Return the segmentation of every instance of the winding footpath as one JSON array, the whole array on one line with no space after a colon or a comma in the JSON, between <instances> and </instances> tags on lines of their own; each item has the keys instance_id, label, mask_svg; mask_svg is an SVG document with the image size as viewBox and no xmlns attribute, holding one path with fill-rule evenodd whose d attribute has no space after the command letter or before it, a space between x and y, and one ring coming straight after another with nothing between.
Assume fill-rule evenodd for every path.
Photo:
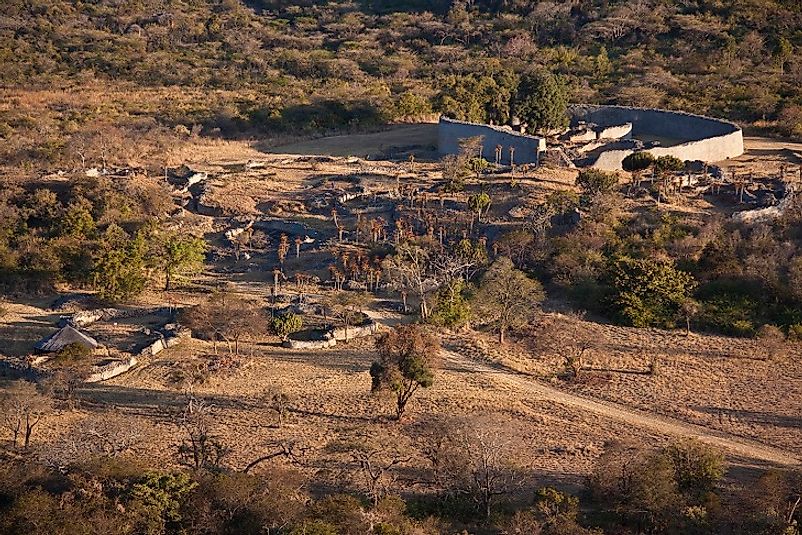
<instances>
[{"instance_id":1,"label":"winding footpath","mask_svg":"<svg viewBox=\"0 0 802 535\"><path fill-rule=\"evenodd\" d=\"M781 466L797 466L802 463L802 459L796 454L790 451L765 445L758 442L676 419L634 409L616 403L597 400L566 392L547 385L522 373L500 366L476 361L452 351L443 350L444 360L456 369L484 374L491 374L496 381L536 399L555 402L569 407L573 407L641 428L676 436L695 439L719 448L727 450L734 455Z\"/></svg>"}]
</instances>

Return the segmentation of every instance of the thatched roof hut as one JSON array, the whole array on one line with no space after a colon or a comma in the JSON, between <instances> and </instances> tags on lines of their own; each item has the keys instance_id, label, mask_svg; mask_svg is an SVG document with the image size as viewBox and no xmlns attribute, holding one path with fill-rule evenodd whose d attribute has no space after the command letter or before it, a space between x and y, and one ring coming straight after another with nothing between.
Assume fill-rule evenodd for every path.
<instances>
[{"instance_id":1,"label":"thatched roof hut","mask_svg":"<svg viewBox=\"0 0 802 535\"><path fill-rule=\"evenodd\" d=\"M34 346L37 351L50 353L59 351L71 344L78 344L88 349L93 350L101 346L95 339L79 331L74 327L67 325L49 336L42 339Z\"/></svg>"}]
</instances>

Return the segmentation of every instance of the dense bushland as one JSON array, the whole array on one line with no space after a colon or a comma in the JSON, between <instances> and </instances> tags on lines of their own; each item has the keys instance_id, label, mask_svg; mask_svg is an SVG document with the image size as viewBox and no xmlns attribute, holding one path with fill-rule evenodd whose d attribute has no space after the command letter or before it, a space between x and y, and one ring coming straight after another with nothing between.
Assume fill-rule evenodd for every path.
<instances>
[{"instance_id":1,"label":"dense bushland","mask_svg":"<svg viewBox=\"0 0 802 535\"><path fill-rule=\"evenodd\" d=\"M747 488L723 487L722 478L727 469L718 453L699 443L675 443L655 451L613 443L601 457L580 498L549 487L520 486L521 474L512 473L504 450L450 449L439 467L440 478L448 483L443 492L408 496L382 495L373 499L355 489L343 489L339 495L310 489L307 477L297 470L275 466L257 475L225 469L157 469L118 458L98 458L55 470L31 460L6 462L0 468L0 531L10 534L81 533L125 534L130 533L169 533L386 534L488 533L557 535L561 534L644 533L749 534L798 533L799 510L792 506L799 500L798 474L768 470ZM493 509L482 510L486 491L493 497ZM492 477L484 487L484 469Z\"/></svg>"},{"instance_id":2,"label":"dense bushland","mask_svg":"<svg viewBox=\"0 0 802 535\"><path fill-rule=\"evenodd\" d=\"M7 88L35 89L68 88L71 93L100 88L118 91L98 103L79 99L32 114L23 98L0 111L0 136L7 140L2 155L21 161L59 160L70 139L92 121L139 122L137 128L163 127L209 135L267 132L308 133L376 126L387 121L441 112L472 119L503 121L508 118L517 77L537 67L558 74L568 83L575 101L666 107L721 115L797 137L802 135L802 36L802 10L797 2L778 1L673 3L650 0L581 3L465 1L421 2L244 2L233 0L190 2L143 0L127 3L12 0L3 3L0 30L0 80ZM156 92L145 98L127 90L134 87Z\"/></svg>"}]
</instances>

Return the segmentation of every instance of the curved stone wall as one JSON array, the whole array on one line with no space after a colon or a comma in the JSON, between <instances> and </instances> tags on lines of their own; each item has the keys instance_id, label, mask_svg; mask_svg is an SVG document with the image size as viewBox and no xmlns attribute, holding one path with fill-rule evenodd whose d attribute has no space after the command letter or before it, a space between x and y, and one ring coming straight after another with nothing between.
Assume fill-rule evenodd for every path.
<instances>
[{"instance_id":1,"label":"curved stone wall","mask_svg":"<svg viewBox=\"0 0 802 535\"><path fill-rule=\"evenodd\" d=\"M494 161L495 150L498 145L503 146L501 163L510 164L510 147L514 148L514 160L515 164L537 163L541 151L545 150L546 146L544 138L522 134L503 127L484 124L459 121L442 116L439 121L438 132L438 148L441 155L454 154L459 153L459 142L463 139L479 136L483 136L483 157L490 162Z\"/></svg>"},{"instance_id":2,"label":"curved stone wall","mask_svg":"<svg viewBox=\"0 0 802 535\"><path fill-rule=\"evenodd\" d=\"M661 146L648 149L655 156L671 155L686 161L698 160L708 162L715 162L738 156L744 153L742 130L736 124L728 121L683 112L655 109L614 106L590 105L574 105L571 110L573 122L582 121L603 126L611 126L632 123L632 138L662 138L674 141L670 146ZM602 169L614 170L621 168L621 161L633 150L613 150L601 152L597 160L589 165Z\"/></svg>"}]
</instances>

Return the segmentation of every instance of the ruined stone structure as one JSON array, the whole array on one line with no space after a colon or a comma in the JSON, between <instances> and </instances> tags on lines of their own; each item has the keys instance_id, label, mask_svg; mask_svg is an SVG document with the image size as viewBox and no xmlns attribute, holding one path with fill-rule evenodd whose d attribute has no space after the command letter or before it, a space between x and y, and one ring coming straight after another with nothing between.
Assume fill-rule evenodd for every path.
<instances>
[{"instance_id":1,"label":"ruined stone structure","mask_svg":"<svg viewBox=\"0 0 802 535\"><path fill-rule=\"evenodd\" d=\"M657 109L596 105L573 105L570 110L573 128L560 138L575 164L582 167L593 167L605 170L620 170L622 160L634 152L645 150L657 157L670 155L686 161L716 162L739 156L744 153L742 130L735 124L728 121L682 112ZM483 158L493 162L497 145L502 147L501 163L510 164L510 148L514 149L515 164L537 163L547 147L545 138L522 134L505 127L465 122L441 117L438 132L439 152L444 155L458 153L460 140L483 135Z\"/></svg>"},{"instance_id":2,"label":"ruined stone structure","mask_svg":"<svg viewBox=\"0 0 802 535\"><path fill-rule=\"evenodd\" d=\"M631 124L631 132L628 136L644 142L641 148L636 143L628 144L621 142L609 145L606 151L604 146L596 148L582 164L606 170L621 170L621 160L636 150L646 150L655 156L672 155L684 161L694 161L715 162L739 156L744 152L742 132L739 126L729 121L676 111L618 106L574 105L571 110L573 124L584 122L606 127Z\"/></svg>"},{"instance_id":3,"label":"ruined stone structure","mask_svg":"<svg viewBox=\"0 0 802 535\"><path fill-rule=\"evenodd\" d=\"M494 156L497 146L502 146L501 163L510 165L510 148L514 149L513 162L517 164L537 163L539 159L539 154L546 149L546 143L544 138L514 132L511 128L453 120L444 116L440 120L438 130L438 148L441 155L454 154L458 153L460 140L478 136L483 136L483 157L490 162L494 161Z\"/></svg>"}]
</instances>

